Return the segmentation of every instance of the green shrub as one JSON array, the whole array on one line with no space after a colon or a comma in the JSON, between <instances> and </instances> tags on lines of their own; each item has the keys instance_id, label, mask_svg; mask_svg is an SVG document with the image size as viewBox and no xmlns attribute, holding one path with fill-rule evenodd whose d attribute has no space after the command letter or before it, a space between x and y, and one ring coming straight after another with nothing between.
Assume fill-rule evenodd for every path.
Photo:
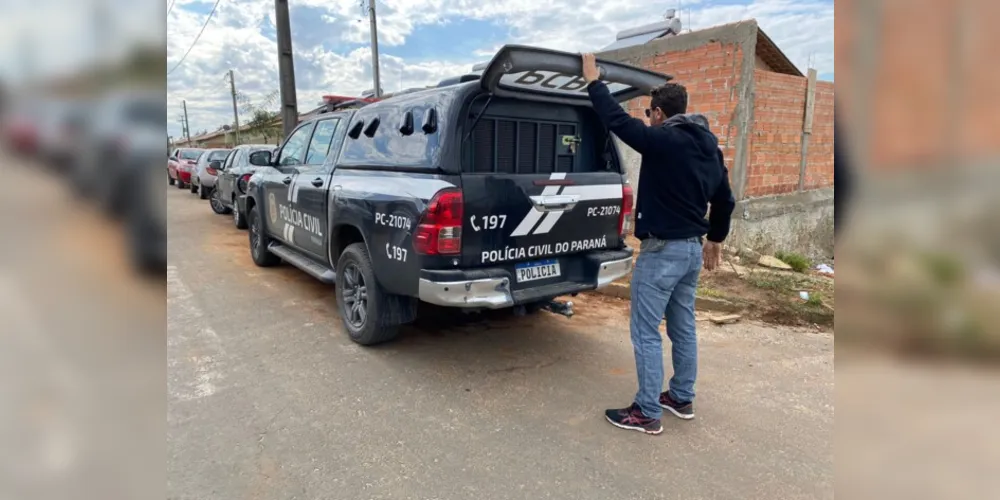
<instances>
[{"instance_id":1,"label":"green shrub","mask_svg":"<svg viewBox=\"0 0 1000 500\"><path fill-rule=\"evenodd\" d=\"M795 253L777 252L774 256L792 267L794 271L802 273L811 268L811 263L809 259L799 254Z\"/></svg>"}]
</instances>

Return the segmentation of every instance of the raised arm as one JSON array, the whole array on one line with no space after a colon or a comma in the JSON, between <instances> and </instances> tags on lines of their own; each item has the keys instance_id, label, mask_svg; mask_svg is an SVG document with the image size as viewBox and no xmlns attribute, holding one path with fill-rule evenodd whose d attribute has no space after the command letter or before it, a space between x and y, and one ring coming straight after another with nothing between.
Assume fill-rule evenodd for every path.
<instances>
[{"instance_id":1,"label":"raised arm","mask_svg":"<svg viewBox=\"0 0 1000 500\"><path fill-rule=\"evenodd\" d=\"M651 128L645 124L643 120L635 118L626 113L612 96L606 85L598 79L589 83L587 88L593 107L603 124L626 144L640 154L645 154L650 143Z\"/></svg>"}]
</instances>

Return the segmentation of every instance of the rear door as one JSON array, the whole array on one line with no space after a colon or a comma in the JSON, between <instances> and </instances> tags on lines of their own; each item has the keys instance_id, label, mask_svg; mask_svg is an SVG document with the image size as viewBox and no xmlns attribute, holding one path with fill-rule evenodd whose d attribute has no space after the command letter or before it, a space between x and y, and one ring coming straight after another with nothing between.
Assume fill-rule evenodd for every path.
<instances>
[{"instance_id":1,"label":"rear door","mask_svg":"<svg viewBox=\"0 0 1000 500\"><path fill-rule=\"evenodd\" d=\"M624 177L614 142L592 109L581 75L580 55L519 46L505 46L485 69L481 85L492 98L473 101L463 135L462 187L464 196L463 259L467 266L507 266L515 276L514 289L582 278L584 263L574 256L580 253L621 247L620 220L623 213ZM668 81L670 77L624 65L599 61L603 78L619 102L648 92L651 88Z\"/></svg>"}]
</instances>

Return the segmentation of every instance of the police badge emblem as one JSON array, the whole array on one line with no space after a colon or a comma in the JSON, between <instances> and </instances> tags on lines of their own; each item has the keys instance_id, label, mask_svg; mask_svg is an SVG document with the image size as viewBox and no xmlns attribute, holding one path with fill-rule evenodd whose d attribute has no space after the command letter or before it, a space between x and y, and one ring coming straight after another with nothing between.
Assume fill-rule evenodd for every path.
<instances>
[{"instance_id":1,"label":"police badge emblem","mask_svg":"<svg viewBox=\"0 0 1000 500\"><path fill-rule=\"evenodd\" d=\"M274 194L269 192L268 197L268 201L269 217L272 224L276 224L278 220L278 210Z\"/></svg>"}]
</instances>

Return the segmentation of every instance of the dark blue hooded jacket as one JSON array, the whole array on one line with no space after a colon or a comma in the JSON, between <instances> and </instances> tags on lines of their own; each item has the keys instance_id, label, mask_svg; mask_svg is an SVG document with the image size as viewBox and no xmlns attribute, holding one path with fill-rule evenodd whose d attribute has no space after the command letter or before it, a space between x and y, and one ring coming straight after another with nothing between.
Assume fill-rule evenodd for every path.
<instances>
[{"instance_id":1,"label":"dark blue hooded jacket","mask_svg":"<svg viewBox=\"0 0 1000 500\"><path fill-rule=\"evenodd\" d=\"M642 155L641 168L638 181L635 215L635 234L637 238L680 239L706 236L709 241L721 242L728 236L731 216L735 205L728 174L716 136L711 132L707 119L701 115L693 114L673 116L660 126L651 126L627 114L612 96L603 82L596 81L589 85L588 90L594 109L606 127L625 143Z\"/></svg>"}]
</instances>

